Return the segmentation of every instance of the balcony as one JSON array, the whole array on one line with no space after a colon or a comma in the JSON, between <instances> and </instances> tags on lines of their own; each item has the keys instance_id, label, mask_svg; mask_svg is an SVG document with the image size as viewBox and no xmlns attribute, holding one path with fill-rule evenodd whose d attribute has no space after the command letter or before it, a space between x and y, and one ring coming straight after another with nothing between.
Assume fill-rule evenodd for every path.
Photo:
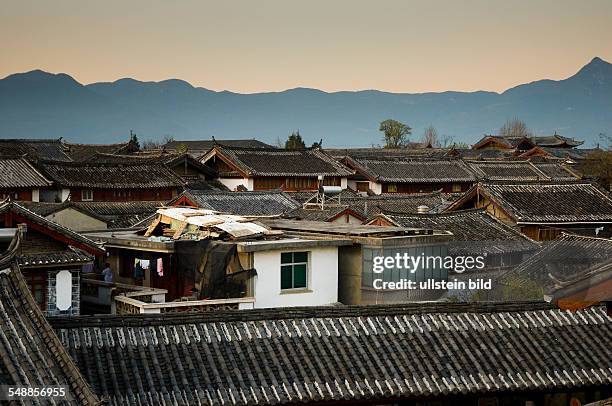
<instances>
[{"instance_id":1,"label":"balcony","mask_svg":"<svg viewBox=\"0 0 612 406\"><path fill-rule=\"evenodd\" d=\"M255 297L195 300L191 298L184 298L178 301L166 302L165 297L168 290L117 283L109 283L95 279L82 278L81 297L82 304L97 314L106 313L121 315L138 314L148 314L178 312L200 312L225 310L253 309Z\"/></svg>"}]
</instances>

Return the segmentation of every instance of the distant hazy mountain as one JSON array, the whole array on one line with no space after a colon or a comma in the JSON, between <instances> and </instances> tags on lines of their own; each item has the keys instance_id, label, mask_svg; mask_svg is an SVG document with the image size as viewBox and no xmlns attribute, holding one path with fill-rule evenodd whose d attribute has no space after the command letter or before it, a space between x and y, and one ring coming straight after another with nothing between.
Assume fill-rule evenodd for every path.
<instances>
[{"instance_id":1,"label":"distant hazy mountain","mask_svg":"<svg viewBox=\"0 0 612 406\"><path fill-rule=\"evenodd\" d=\"M73 142L99 143L126 140L130 129L135 131L141 139L157 139L172 134L176 139L221 138L256 138L272 143L279 137L284 140L290 132L298 129L309 143L324 138L324 146L364 146L380 142L378 123L387 118L394 118L413 126L413 139L420 138L426 125L433 124L441 134L452 136L455 140L472 143L486 133L496 132L506 119L520 117L537 134L559 134L586 140L585 146L598 142L599 133L612 134L612 64L596 57L574 75L561 81L542 80L514 87L500 94L492 92L456 92L403 94L374 91L350 91L329 93L313 89L298 88L279 92L251 94L212 91L202 88L195 88L182 80L168 80L160 82L142 82L131 79L123 79L110 83L80 84L67 74L51 74L39 70L12 75L0 80L0 138L36 138L63 137Z\"/></svg>"}]
</instances>

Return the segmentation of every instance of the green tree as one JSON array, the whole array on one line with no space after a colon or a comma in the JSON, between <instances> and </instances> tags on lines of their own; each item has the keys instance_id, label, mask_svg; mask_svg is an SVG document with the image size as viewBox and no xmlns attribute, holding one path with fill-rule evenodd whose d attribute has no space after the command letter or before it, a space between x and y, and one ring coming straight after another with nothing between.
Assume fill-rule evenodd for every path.
<instances>
[{"instance_id":1,"label":"green tree","mask_svg":"<svg viewBox=\"0 0 612 406\"><path fill-rule=\"evenodd\" d=\"M285 143L285 149L295 150L300 149L305 149L305 144L298 130L298 131L294 132L290 135Z\"/></svg>"},{"instance_id":2,"label":"green tree","mask_svg":"<svg viewBox=\"0 0 612 406\"><path fill-rule=\"evenodd\" d=\"M385 143L384 148L404 148L408 142L408 138L411 133L411 128L407 125L398 121L391 119L384 120L380 124L379 131L383 132L384 136L384 141Z\"/></svg>"},{"instance_id":3,"label":"green tree","mask_svg":"<svg viewBox=\"0 0 612 406\"><path fill-rule=\"evenodd\" d=\"M136 133L131 130L130 131L130 141L136 148L138 150L140 149L140 145L138 137Z\"/></svg>"}]
</instances>

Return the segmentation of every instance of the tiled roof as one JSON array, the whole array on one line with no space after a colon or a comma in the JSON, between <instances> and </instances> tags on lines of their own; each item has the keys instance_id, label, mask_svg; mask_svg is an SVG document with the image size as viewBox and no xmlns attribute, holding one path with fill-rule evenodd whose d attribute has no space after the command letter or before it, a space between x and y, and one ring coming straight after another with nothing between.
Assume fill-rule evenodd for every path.
<instances>
[{"instance_id":1,"label":"tiled roof","mask_svg":"<svg viewBox=\"0 0 612 406\"><path fill-rule=\"evenodd\" d=\"M16 260L20 267L42 266L45 265L77 265L94 261L95 257L77 248L69 247L64 251L58 252L31 253L16 256Z\"/></svg>"},{"instance_id":2,"label":"tiled roof","mask_svg":"<svg viewBox=\"0 0 612 406\"><path fill-rule=\"evenodd\" d=\"M575 148L558 148L542 147L546 152L556 157L561 158L565 158L579 161L588 157L588 155L594 152L603 150L599 148L595 148L589 149L583 148L579 149Z\"/></svg>"},{"instance_id":3,"label":"tiled roof","mask_svg":"<svg viewBox=\"0 0 612 406\"><path fill-rule=\"evenodd\" d=\"M51 182L47 179L30 164L26 159L20 158L4 158L0 157L0 189L7 188L36 188L50 186Z\"/></svg>"},{"instance_id":4,"label":"tiled roof","mask_svg":"<svg viewBox=\"0 0 612 406\"><path fill-rule=\"evenodd\" d=\"M221 192L230 191L225 185L221 183L218 179L210 180L197 179L197 180L191 179L187 181L186 189L187 188L191 190L208 191L217 191Z\"/></svg>"},{"instance_id":5,"label":"tiled roof","mask_svg":"<svg viewBox=\"0 0 612 406\"><path fill-rule=\"evenodd\" d=\"M449 154L454 155L467 160L484 159L503 159L512 157L514 153L513 151L504 150L496 149L475 149L468 148L464 149L455 149Z\"/></svg>"},{"instance_id":6,"label":"tiled roof","mask_svg":"<svg viewBox=\"0 0 612 406\"><path fill-rule=\"evenodd\" d=\"M549 180L550 178L545 173L541 171L529 161L473 161L468 163L479 178L487 180L527 181Z\"/></svg>"},{"instance_id":7,"label":"tiled roof","mask_svg":"<svg viewBox=\"0 0 612 406\"><path fill-rule=\"evenodd\" d=\"M316 149L292 150L264 148L237 148L215 147L216 152L227 159L242 171L251 176L289 176L296 177L329 176L334 177L350 175L354 172L320 150ZM206 156L212 156L210 151Z\"/></svg>"},{"instance_id":8,"label":"tiled roof","mask_svg":"<svg viewBox=\"0 0 612 406\"><path fill-rule=\"evenodd\" d=\"M429 183L454 182L474 182L476 179L471 170L463 161L455 159L385 159L381 158L376 160L366 159L353 159L357 170L373 180L385 182L412 183L420 183L425 182Z\"/></svg>"},{"instance_id":9,"label":"tiled roof","mask_svg":"<svg viewBox=\"0 0 612 406\"><path fill-rule=\"evenodd\" d=\"M451 252L456 254L467 251L481 255L486 254L500 254L521 251L531 251L537 249L539 245L516 230L480 209L469 210L436 214L422 214L400 215L392 213L383 213L383 215L395 225L403 227L450 231L454 236L449 248Z\"/></svg>"},{"instance_id":10,"label":"tiled roof","mask_svg":"<svg viewBox=\"0 0 612 406\"><path fill-rule=\"evenodd\" d=\"M74 204L86 210L102 216L113 216L120 215L139 214L154 213L159 208L165 205L165 202L155 201L127 201L125 202L74 202Z\"/></svg>"},{"instance_id":11,"label":"tiled roof","mask_svg":"<svg viewBox=\"0 0 612 406\"><path fill-rule=\"evenodd\" d=\"M216 192L188 189L173 200L179 200L183 195L194 203L200 208L209 209L221 212L245 216L258 216L279 215L295 209L301 205L285 193L280 191L260 191L238 192Z\"/></svg>"},{"instance_id":12,"label":"tiled roof","mask_svg":"<svg viewBox=\"0 0 612 406\"><path fill-rule=\"evenodd\" d=\"M547 184L501 184L487 183L480 186L481 193L489 194L499 205L519 222L550 223L579 222L612 222L612 199L610 195L593 185L586 183L575 183L563 184L559 183Z\"/></svg>"},{"instance_id":13,"label":"tiled roof","mask_svg":"<svg viewBox=\"0 0 612 406\"><path fill-rule=\"evenodd\" d=\"M539 146L544 147L555 147L562 146L566 145L570 147L576 147L582 145L584 141L577 140L559 135L555 133L554 135L546 136L538 136L530 137L530 140Z\"/></svg>"},{"instance_id":14,"label":"tiled roof","mask_svg":"<svg viewBox=\"0 0 612 406\"><path fill-rule=\"evenodd\" d=\"M180 187L184 183L172 171L163 165L143 163L108 164L104 163L82 162L60 163L45 161L37 165L45 175L60 186L67 187L102 188L107 189L133 189Z\"/></svg>"},{"instance_id":15,"label":"tiled roof","mask_svg":"<svg viewBox=\"0 0 612 406\"><path fill-rule=\"evenodd\" d=\"M396 193L367 196L360 195L349 189L344 189L340 195L339 204L365 216L370 217L381 212L408 213L406 214L417 213L418 206L426 206L431 210L436 210L447 206L454 197L450 194L445 194L439 191L428 193L400 194ZM285 192L301 203L305 203L310 198L314 196L314 192ZM337 204L338 200L332 199L331 202Z\"/></svg>"},{"instance_id":16,"label":"tiled roof","mask_svg":"<svg viewBox=\"0 0 612 406\"><path fill-rule=\"evenodd\" d=\"M69 208L76 210L106 223L108 228L126 228L131 227L135 224L154 215L158 208L165 206L166 202L158 201L137 201L115 202L74 202L68 201L63 203L19 202L19 204L24 207L41 216L45 217L62 210Z\"/></svg>"},{"instance_id":17,"label":"tiled roof","mask_svg":"<svg viewBox=\"0 0 612 406\"><path fill-rule=\"evenodd\" d=\"M318 191L303 191L299 192L285 191L284 193L300 203L304 203L308 200L312 198ZM335 198L339 196L341 201L347 198L356 198L361 196L357 192L349 188L342 189L342 190L339 194L332 196ZM325 197L330 198L330 195Z\"/></svg>"},{"instance_id":18,"label":"tiled roof","mask_svg":"<svg viewBox=\"0 0 612 406\"><path fill-rule=\"evenodd\" d=\"M0 156L7 156L11 157L20 156L25 156L30 159L39 159L61 161L68 162L72 160L66 153L66 149L61 139L0 139Z\"/></svg>"},{"instance_id":19,"label":"tiled roof","mask_svg":"<svg viewBox=\"0 0 612 406\"><path fill-rule=\"evenodd\" d=\"M64 143L66 150L66 154L74 161L88 161L95 157L98 154L123 154L133 152L138 149L135 145L128 141L128 142L113 144L76 144L65 142Z\"/></svg>"},{"instance_id":20,"label":"tiled roof","mask_svg":"<svg viewBox=\"0 0 612 406\"><path fill-rule=\"evenodd\" d=\"M556 148L563 147L575 147L583 144L584 142L556 134L549 136L534 136L530 137L518 136L504 136L488 135L484 137L477 143L475 145L483 144L489 139L494 139L504 144L509 148L516 148L521 142L527 142L535 146Z\"/></svg>"},{"instance_id":21,"label":"tiled roof","mask_svg":"<svg viewBox=\"0 0 612 406\"><path fill-rule=\"evenodd\" d=\"M370 217L381 212L391 212L405 214L418 213L418 206L427 206L430 210L435 211L439 208L448 204L448 194L444 194L438 191L437 192L412 194L386 194L369 196L359 199L345 199L346 202L355 210L365 213L366 217Z\"/></svg>"},{"instance_id":22,"label":"tiled roof","mask_svg":"<svg viewBox=\"0 0 612 406\"><path fill-rule=\"evenodd\" d=\"M0 214L7 212L12 212L19 215L35 224L39 225L44 228L50 229L79 244L94 252L104 252L100 245L86 237L66 227L56 223L32 211L18 203L13 201L5 201L0 203Z\"/></svg>"},{"instance_id":23,"label":"tiled roof","mask_svg":"<svg viewBox=\"0 0 612 406\"><path fill-rule=\"evenodd\" d=\"M164 206L166 202L156 201L129 201L127 202L77 202L73 203L77 208L103 219L107 222L109 228L126 228L131 227L141 221L154 215L157 209Z\"/></svg>"},{"instance_id":24,"label":"tiled roof","mask_svg":"<svg viewBox=\"0 0 612 406\"><path fill-rule=\"evenodd\" d=\"M0 255L0 306L1 312L0 325L0 382L4 385L32 387L66 387L67 395L75 404L96 405L101 401L94 393L46 320L38 306L35 302L14 258L19 248L18 236L7 252Z\"/></svg>"},{"instance_id":25,"label":"tiled roof","mask_svg":"<svg viewBox=\"0 0 612 406\"><path fill-rule=\"evenodd\" d=\"M164 145L163 148L171 151L186 152L193 156L198 157L206 152L216 145L221 146L245 148L275 148L271 145L267 144L255 139L241 139L219 140L210 139L212 140L195 140L175 141L171 141Z\"/></svg>"},{"instance_id":26,"label":"tiled roof","mask_svg":"<svg viewBox=\"0 0 612 406\"><path fill-rule=\"evenodd\" d=\"M612 239L579 236L563 233L559 238L544 245L539 251L515 268L509 271L500 279L500 283L508 284L511 280L514 284L534 283L546 292L578 278L584 277L589 270L595 268L607 265L612 261Z\"/></svg>"},{"instance_id":27,"label":"tiled roof","mask_svg":"<svg viewBox=\"0 0 612 406\"><path fill-rule=\"evenodd\" d=\"M591 308L573 313L554 309L545 303L519 304L426 304L352 306L256 310L182 314L142 315L123 317L75 317L51 320L61 341L100 396L106 396L114 404L195 404L258 405L345 401L375 402L515 391L553 391L612 384L612 320L602 308Z\"/></svg>"},{"instance_id":28,"label":"tiled roof","mask_svg":"<svg viewBox=\"0 0 612 406\"><path fill-rule=\"evenodd\" d=\"M364 213L357 211L346 205L339 206L325 207L322 209L319 207L306 208L300 207L286 214L284 217L288 218L312 221L330 221L334 219L346 210L352 211L354 216L358 218L364 219L366 218Z\"/></svg>"},{"instance_id":29,"label":"tiled roof","mask_svg":"<svg viewBox=\"0 0 612 406\"><path fill-rule=\"evenodd\" d=\"M542 172L552 180L555 181L572 181L580 179L580 175L576 172L562 163L552 162L533 162L533 164L538 170Z\"/></svg>"},{"instance_id":30,"label":"tiled roof","mask_svg":"<svg viewBox=\"0 0 612 406\"><path fill-rule=\"evenodd\" d=\"M440 158L447 157L451 150L446 148L360 148L332 148L330 149L326 148L325 151L329 155L338 158L348 157L356 159L371 159L375 160L379 159L398 158L396 159L409 158Z\"/></svg>"}]
</instances>

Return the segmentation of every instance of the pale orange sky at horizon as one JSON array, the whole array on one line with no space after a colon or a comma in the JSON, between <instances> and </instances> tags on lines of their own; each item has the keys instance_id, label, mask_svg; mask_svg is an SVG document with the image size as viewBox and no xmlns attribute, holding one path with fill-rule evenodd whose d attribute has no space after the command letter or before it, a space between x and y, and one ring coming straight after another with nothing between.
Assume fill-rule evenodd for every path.
<instances>
[{"instance_id":1,"label":"pale orange sky at horizon","mask_svg":"<svg viewBox=\"0 0 612 406\"><path fill-rule=\"evenodd\" d=\"M329 91L374 89L393 92L468 91L483 90L500 92L516 85L542 79L563 79L572 75L596 55L612 63L612 0L571 1L567 0L512 1L452 0L415 1L403 0L361 1L349 0L299 2L275 0L212 2L194 0L175 2L141 0L92 2L61 0L51 2L0 0L0 77L35 69L69 74L82 83L113 81L127 76L148 82L176 78L207 89L248 93L306 87Z\"/></svg>"}]
</instances>

